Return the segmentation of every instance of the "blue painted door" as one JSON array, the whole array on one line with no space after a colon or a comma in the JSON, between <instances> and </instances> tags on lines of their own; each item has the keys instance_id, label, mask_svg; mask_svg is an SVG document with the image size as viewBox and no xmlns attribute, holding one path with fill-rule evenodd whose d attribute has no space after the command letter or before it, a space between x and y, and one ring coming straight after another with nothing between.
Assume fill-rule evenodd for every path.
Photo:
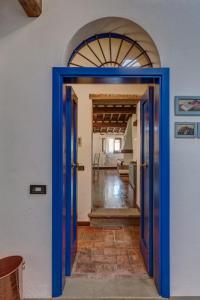
<instances>
[{"instance_id":1,"label":"blue painted door","mask_svg":"<svg viewBox=\"0 0 200 300\"><path fill-rule=\"evenodd\" d=\"M141 250L147 270L148 274L153 277L153 87L150 87L144 97L144 99L141 103L141 113L140 117L141 133L141 154L140 175L141 183L140 181L141 189L141 236L140 240Z\"/></svg>"},{"instance_id":2,"label":"blue painted door","mask_svg":"<svg viewBox=\"0 0 200 300\"><path fill-rule=\"evenodd\" d=\"M53 153L52 176L53 183L52 194L53 199L52 216L52 234L53 238L52 245L52 255L53 259L52 264L52 296L56 297L61 295L65 284L65 276L66 254L66 185L66 152L67 148L66 139L67 124L66 115L66 96L63 95L62 88L62 81L58 81L59 89L54 89L53 92L53 133L52 131L53 144L52 153Z\"/></svg>"},{"instance_id":3,"label":"blue painted door","mask_svg":"<svg viewBox=\"0 0 200 300\"><path fill-rule=\"evenodd\" d=\"M161 248L166 246L163 245L166 238L169 239L169 233L166 229L169 225L169 220L164 220L165 214L167 214L169 209L168 205L165 206L169 191L169 185L167 188L167 172L169 172L169 167L162 173L162 167L166 160L168 156L167 154L163 155L162 153L162 149L168 153L168 147L164 147L165 142L168 137L168 127L160 124L168 123L166 117L169 113L168 111L169 107L165 106L167 104L164 100L160 102L160 85L156 84L154 86L154 107L153 111L154 119L154 158L153 181L154 185L153 190L153 269L154 281L158 290L159 294L163 295L163 290L169 290L169 281L164 279L165 283L163 285L161 278L165 278L166 274L161 266ZM163 262L162 266L166 263L166 269L164 269L169 271L168 266L169 257L166 253L163 258ZM161 236L160 232L160 228L162 225L166 226ZM161 186L166 187L165 193L161 194ZM161 131L163 127L166 135L162 134L162 141L161 138ZM161 204L165 205L164 206L163 212L161 215ZM161 109L165 112L161 115ZM169 297L168 296L165 292L165 297Z\"/></svg>"},{"instance_id":4,"label":"blue painted door","mask_svg":"<svg viewBox=\"0 0 200 300\"><path fill-rule=\"evenodd\" d=\"M66 254L66 265L65 272L66 276L70 276L77 249L77 166L78 168L77 159L77 99L72 88L67 86L66 101L66 120L67 124L66 131L66 184Z\"/></svg>"}]
</instances>

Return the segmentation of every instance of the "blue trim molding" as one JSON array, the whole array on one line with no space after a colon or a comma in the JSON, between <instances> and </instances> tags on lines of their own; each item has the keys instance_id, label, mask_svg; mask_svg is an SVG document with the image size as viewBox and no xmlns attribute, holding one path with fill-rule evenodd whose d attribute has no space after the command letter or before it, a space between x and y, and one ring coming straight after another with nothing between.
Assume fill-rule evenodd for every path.
<instances>
[{"instance_id":1,"label":"blue trim molding","mask_svg":"<svg viewBox=\"0 0 200 300\"><path fill-rule=\"evenodd\" d=\"M159 219L158 231L159 237L159 262L159 284L158 289L161 296L168 298L170 295L170 192L170 184L169 175L170 177L169 162L170 157L169 150L169 69L163 68L83 68L55 67L53 71L53 142L52 149L53 153L52 186L52 239L52 293L53 297L61 295L63 287L62 280L62 274L63 270L62 261L62 224L60 218L62 214L61 192L62 182L61 176L62 170L62 150L61 146L62 142L62 87L63 83L96 83L100 82L115 83L155 83L160 85L159 110L159 191L160 197L158 209Z\"/></svg>"},{"instance_id":2,"label":"blue trim molding","mask_svg":"<svg viewBox=\"0 0 200 300\"><path fill-rule=\"evenodd\" d=\"M63 195L62 191L63 181L63 168L62 164L63 160L62 153L62 142L63 138L62 136L63 116L62 95L63 77L58 75L60 74L56 72L53 72L53 104L52 117L53 121L52 128L52 137L53 141L52 146L52 239L53 237L52 246L52 285L53 297L59 296L63 288L63 276L62 272L63 266L62 258L63 240L63 226L62 222L63 206Z\"/></svg>"}]
</instances>

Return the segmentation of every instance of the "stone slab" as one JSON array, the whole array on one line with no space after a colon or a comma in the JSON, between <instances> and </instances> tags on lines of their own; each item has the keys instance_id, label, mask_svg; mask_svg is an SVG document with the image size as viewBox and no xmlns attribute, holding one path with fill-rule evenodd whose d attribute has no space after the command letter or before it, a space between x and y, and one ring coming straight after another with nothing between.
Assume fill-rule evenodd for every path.
<instances>
[{"instance_id":1,"label":"stone slab","mask_svg":"<svg viewBox=\"0 0 200 300\"><path fill-rule=\"evenodd\" d=\"M100 279L88 278L67 278L64 292L62 297L57 299L70 300L75 300L81 299L85 300L89 299L93 299L97 300L101 299L115 299L119 300L126 299L138 299L142 300L143 298L153 299L162 299L158 294L152 279L145 277L136 277L131 277L107 278Z\"/></svg>"}]
</instances>

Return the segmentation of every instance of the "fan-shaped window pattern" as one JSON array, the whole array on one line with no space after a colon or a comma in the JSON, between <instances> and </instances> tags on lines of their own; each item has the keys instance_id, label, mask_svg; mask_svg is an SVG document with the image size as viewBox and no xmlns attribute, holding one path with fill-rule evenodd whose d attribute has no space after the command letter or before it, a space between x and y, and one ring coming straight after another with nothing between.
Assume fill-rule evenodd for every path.
<instances>
[{"instance_id":1,"label":"fan-shaped window pattern","mask_svg":"<svg viewBox=\"0 0 200 300\"><path fill-rule=\"evenodd\" d=\"M126 36L115 33L105 33L103 34L98 34L87 39L80 44L73 52L70 57L67 65L71 67L121 67L130 68L134 67L141 68L149 68L154 67L149 57L147 52L134 40Z\"/></svg>"}]
</instances>

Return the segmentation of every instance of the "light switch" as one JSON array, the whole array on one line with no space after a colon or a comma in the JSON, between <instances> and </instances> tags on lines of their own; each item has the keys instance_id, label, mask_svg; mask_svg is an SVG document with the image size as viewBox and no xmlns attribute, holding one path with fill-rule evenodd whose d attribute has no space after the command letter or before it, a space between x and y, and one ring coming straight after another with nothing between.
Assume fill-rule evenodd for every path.
<instances>
[{"instance_id":1,"label":"light switch","mask_svg":"<svg viewBox=\"0 0 200 300\"><path fill-rule=\"evenodd\" d=\"M46 194L46 189L47 191L46 185L30 185L30 194Z\"/></svg>"},{"instance_id":2,"label":"light switch","mask_svg":"<svg viewBox=\"0 0 200 300\"><path fill-rule=\"evenodd\" d=\"M85 169L86 168L82 165L78 165L78 171L84 171Z\"/></svg>"}]
</instances>

